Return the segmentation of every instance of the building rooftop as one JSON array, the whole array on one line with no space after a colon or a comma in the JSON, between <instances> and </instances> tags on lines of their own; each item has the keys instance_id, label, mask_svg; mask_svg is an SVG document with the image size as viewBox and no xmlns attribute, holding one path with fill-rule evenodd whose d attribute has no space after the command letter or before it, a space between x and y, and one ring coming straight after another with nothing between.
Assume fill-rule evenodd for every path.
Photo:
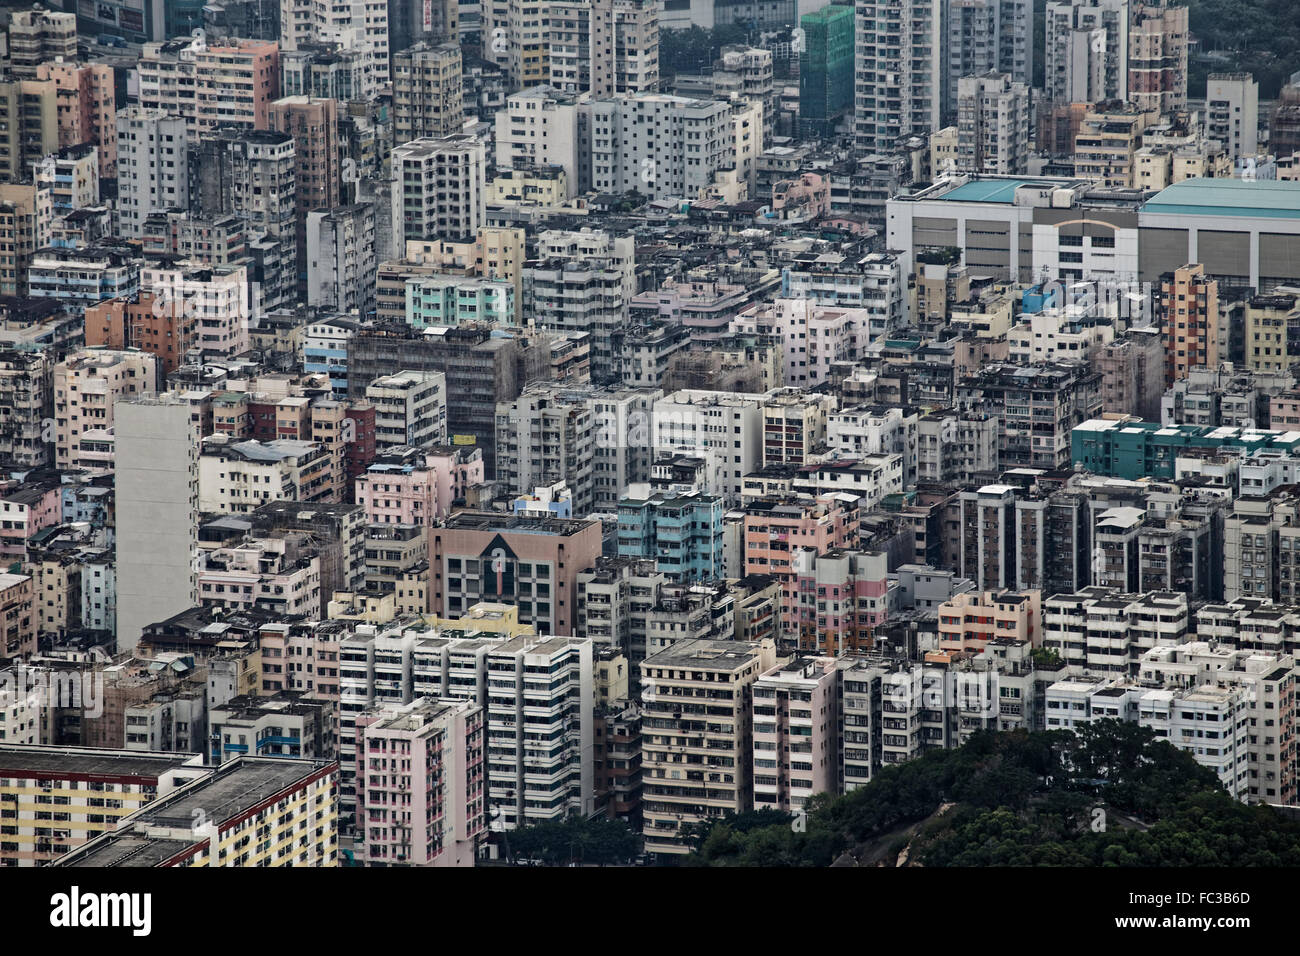
<instances>
[{"instance_id":1,"label":"building rooftop","mask_svg":"<svg viewBox=\"0 0 1300 956\"><path fill-rule=\"evenodd\" d=\"M206 817L219 825L247 811L277 794L300 783L304 778L329 765L329 761L298 760L267 757L248 758L243 757L223 766L210 776L146 807L133 819L146 821L152 825L190 829L196 817L194 811L201 810Z\"/></svg>"},{"instance_id":2,"label":"building rooftop","mask_svg":"<svg viewBox=\"0 0 1300 956\"><path fill-rule=\"evenodd\" d=\"M1185 180L1163 189L1142 207L1142 212L1300 219L1300 183L1277 181L1197 178Z\"/></svg>"},{"instance_id":3,"label":"building rooftop","mask_svg":"<svg viewBox=\"0 0 1300 956\"><path fill-rule=\"evenodd\" d=\"M1024 186L1032 186L1040 188L1049 188L1062 184L1058 182L1026 179L996 179L994 180L973 180L937 197L946 201L957 201L1011 204L1014 200L1017 190Z\"/></svg>"},{"instance_id":4,"label":"building rooftop","mask_svg":"<svg viewBox=\"0 0 1300 956\"><path fill-rule=\"evenodd\" d=\"M152 780L169 770L180 768L196 756L192 754L133 752L86 748L50 747L9 745L0 747L0 774L16 775L28 772L43 774L51 778L64 778L73 774L90 777L136 777Z\"/></svg>"}]
</instances>

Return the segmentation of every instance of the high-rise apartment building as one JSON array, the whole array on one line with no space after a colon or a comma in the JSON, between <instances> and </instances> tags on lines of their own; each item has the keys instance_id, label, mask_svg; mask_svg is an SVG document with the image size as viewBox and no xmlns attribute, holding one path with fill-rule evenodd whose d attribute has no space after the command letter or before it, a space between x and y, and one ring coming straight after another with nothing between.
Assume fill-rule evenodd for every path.
<instances>
[{"instance_id":1,"label":"high-rise apartment building","mask_svg":"<svg viewBox=\"0 0 1300 956\"><path fill-rule=\"evenodd\" d=\"M0 185L0 295L25 296L29 294L30 267L36 252L48 246L53 210L51 191L38 185L7 183Z\"/></svg>"},{"instance_id":2,"label":"high-rise apartment building","mask_svg":"<svg viewBox=\"0 0 1300 956\"><path fill-rule=\"evenodd\" d=\"M503 0L484 0L480 4L483 57L505 70L511 89L521 89L550 82L549 45L548 33L550 9L549 0L525 0L518 2Z\"/></svg>"},{"instance_id":3,"label":"high-rise apartment building","mask_svg":"<svg viewBox=\"0 0 1300 956\"><path fill-rule=\"evenodd\" d=\"M117 641L120 650L134 649L146 626L197 606L199 480L198 473L198 432L191 419L191 402L180 393L170 392L155 396L138 396L114 406L115 451L119 462L115 470L117 589Z\"/></svg>"},{"instance_id":4,"label":"high-rise apartment building","mask_svg":"<svg viewBox=\"0 0 1300 956\"><path fill-rule=\"evenodd\" d=\"M334 98L311 95L285 96L271 104L269 112L270 129L292 136L294 144L293 153L295 162L294 183L296 250L296 285L300 296L306 292L307 270L307 216L311 211L332 209L341 204L342 171L342 151L338 128L338 103Z\"/></svg>"},{"instance_id":5,"label":"high-rise apartment building","mask_svg":"<svg viewBox=\"0 0 1300 956\"><path fill-rule=\"evenodd\" d=\"M1166 353L1166 384L1171 385L1178 380L1187 377L1192 368L1200 366L1216 367L1219 360L1219 321L1218 282L1207 277L1203 264L1189 264L1161 277L1155 301L1155 313L1164 337Z\"/></svg>"},{"instance_id":6,"label":"high-rise apartment building","mask_svg":"<svg viewBox=\"0 0 1300 956\"><path fill-rule=\"evenodd\" d=\"M394 241L401 242L410 239L462 239L473 236L485 221L486 177L486 153L484 144L464 133L439 138L425 137L396 147L391 154L393 180L391 196Z\"/></svg>"},{"instance_id":7,"label":"high-rise apartment building","mask_svg":"<svg viewBox=\"0 0 1300 956\"><path fill-rule=\"evenodd\" d=\"M80 64L74 61L62 62L43 62L37 68L36 79L52 80L56 87L58 142L61 147L92 143L97 148L100 178L116 178L117 135L116 130L116 108L113 69L105 64Z\"/></svg>"},{"instance_id":8,"label":"high-rise apartment building","mask_svg":"<svg viewBox=\"0 0 1300 956\"><path fill-rule=\"evenodd\" d=\"M70 63L78 58L77 41L76 14L72 12L61 12L45 9L39 6L29 10L12 12L8 27L8 48L10 69L15 76L26 78L38 77L41 64L49 62L62 61Z\"/></svg>"},{"instance_id":9,"label":"high-rise apartment building","mask_svg":"<svg viewBox=\"0 0 1300 956\"><path fill-rule=\"evenodd\" d=\"M32 164L58 148L59 140L58 105L58 88L54 81L0 76L0 179L6 182L20 182L30 178Z\"/></svg>"},{"instance_id":10,"label":"high-rise apartment building","mask_svg":"<svg viewBox=\"0 0 1300 956\"><path fill-rule=\"evenodd\" d=\"M1138 0L1132 5L1129 32L1128 82L1129 99L1141 108L1166 114L1187 108L1188 60L1188 7L1169 5L1162 2L1148 3Z\"/></svg>"},{"instance_id":11,"label":"high-rise apartment building","mask_svg":"<svg viewBox=\"0 0 1300 956\"><path fill-rule=\"evenodd\" d=\"M753 686L753 790L755 810L772 809L787 813L803 809L814 794L837 794L840 744L839 670L834 657L796 657L763 673Z\"/></svg>"},{"instance_id":12,"label":"high-rise apartment building","mask_svg":"<svg viewBox=\"0 0 1300 956\"><path fill-rule=\"evenodd\" d=\"M226 127L202 136L197 143L191 142L187 155L191 207L205 216L233 214L246 223L251 244L258 246L257 262L251 277L257 284L260 308L264 311L292 304L297 242L296 215L296 144L293 135L266 129L246 130Z\"/></svg>"},{"instance_id":13,"label":"high-rise apartment building","mask_svg":"<svg viewBox=\"0 0 1300 956\"><path fill-rule=\"evenodd\" d=\"M0 457L26 467L41 467L51 461L51 442L43 427L46 415L52 404L52 371L53 357L47 351L29 351L7 348L0 351Z\"/></svg>"},{"instance_id":14,"label":"high-rise apartment building","mask_svg":"<svg viewBox=\"0 0 1300 956\"><path fill-rule=\"evenodd\" d=\"M375 301L375 206L371 203L357 203L308 213L306 230L307 276L307 302L309 306L321 307L344 313L357 312L364 316L373 310Z\"/></svg>"},{"instance_id":15,"label":"high-rise apartment building","mask_svg":"<svg viewBox=\"0 0 1300 956\"><path fill-rule=\"evenodd\" d=\"M1223 144L1235 164L1248 157L1254 157L1258 144L1258 84L1250 73L1236 73L1232 74L1214 73L1207 78L1206 95L1206 136Z\"/></svg>"},{"instance_id":16,"label":"high-rise apartment building","mask_svg":"<svg viewBox=\"0 0 1300 956\"><path fill-rule=\"evenodd\" d=\"M578 573L592 566L601 552L602 535L600 521L461 511L447 517L444 527L429 530L429 562L434 574L430 598L434 613L455 617L481 601L516 603L521 622L531 624L539 634L574 634L576 623Z\"/></svg>"},{"instance_id":17,"label":"high-rise apartment building","mask_svg":"<svg viewBox=\"0 0 1300 956\"><path fill-rule=\"evenodd\" d=\"M357 758L362 768L362 783L356 792L358 845L366 865L473 866L477 845L486 827L485 711L479 704L466 700L440 700L421 696L406 705L391 704L357 714Z\"/></svg>"},{"instance_id":18,"label":"high-rise apartment building","mask_svg":"<svg viewBox=\"0 0 1300 956\"><path fill-rule=\"evenodd\" d=\"M1128 99L1129 0L1053 0L1046 5L1045 22L1045 63L1044 82L1046 98L1056 104Z\"/></svg>"},{"instance_id":19,"label":"high-rise apartment building","mask_svg":"<svg viewBox=\"0 0 1300 956\"><path fill-rule=\"evenodd\" d=\"M655 0L590 0L590 89L594 97L657 91L659 79L659 3Z\"/></svg>"},{"instance_id":20,"label":"high-rise apartment building","mask_svg":"<svg viewBox=\"0 0 1300 956\"><path fill-rule=\"evenodd\" d=\"M590 162L581 169L579 187L614 193L634 191L648 198L697 198L701 190L713 185L718 171L735 168L737 142L729 103L716 100L702 100L651 92L617 96L591 101L589 108Z\"/></svg>"},{"instance_id":21,"label":"high-rise apartment building","mask_svg":"<svg viewBox=\"0 0 1300 956\"><path fill-rule=\"evenodd\" d=\"M646 658L642 666L643 748L642 769L645 850L649 853L679 855L690 849L682 830L687 826L754 809L754 747L752 693L758 678L780 663L773 642L686 640Z\"/></svg>"},{"instance_id":22,"label":"high-rise apartment building","mask_svg":"<svg viewBox=\"0 0 1300 956\"><path fill-rule=\"evenodd\" d=\"M943 99L941 114L944 125L954 123L957 113L958 82L962 77L992 73L1006 73L1012 82L1029 86L1033 81L1033 4L1028 0L944 0L942 47Z\"/></svg>"},{"instance_id":23,"label":"high-rise apartment building","mask_svg":"<svg viewBox=\"0 0 1300 956\"><path fill-rule=\"evenodd\" d=\"M145 219L156 212L177 208L188 208L190 204L189 179L186 158L186 125L184 119L157 109L130 108L117 114L118 200L119 230L124 237L141 237Z\"/></svg>"},{"instance_id":24,"label":"high-rise apartment building","mask_svg":"<svg viewBox=\"0 0 1300 956\"><path fill-rule=\"evenodd\" d=\"M943 0L857 0L856 8L854 142L859 153L889 152L900 140L940 130L943 89L942 49Z\"/></svg>"},{"instance_id":25,"label":"high-rise apartment building","mask_svg":"<svg viewBox=\"0 0 1300 956\"><path fill-rule=\"evenodd\" d=\"M1005 175L1013 175L1026 172L1029 148L1030 110L1030 91L1024 84L1012 82L1008 74L990 73L985 75L963 77L958 82L957 115L958 141L956 160L959 171Z\"/></svg>"},{"instance_id":26,"label":"high-rise apartment building","mask_svg":"<svg viewBox=\"0 0 1300 956\"><path fill-rule=\"evenodd\" d=\"M111 442L116 405L133 397L156 392L158 384L157 358L146 352L134 350L87 349L72 354L53 368L56 465L63 469L91 465L82 454L83 442L94 445L96 439ZM102 465L112 466L112 453Z\"/></svg>"},{"instance_id":27,"label":"high-rise apartment building","mask_svg":"<svg viewBox=\"0 0 1300 956\"><path fill-rule=\"evenodd\" d=\"M275 42L245 39L232 41L230 45L208 46L203 37L185 38L145 44L137 66L139 77L139 105L146 109L157 109L185 118L188 135L192 140L219 127L267 130L270 103L279 97L280 83L279 48Z\"/></svg>"},{"instance_id":28,"label":"high-rise apartment building","mask_svg":"<svg viewBox=\"0 0 1300 956\"><path fill-rule=\"evenodd\" d=\"M426 137L442 137L462 132L465 122L461 69L462 61L460 46L456 43L435 44L419 43L393 56L393 71L392 138L395 146Z\"/></svg>"}]
</instances>

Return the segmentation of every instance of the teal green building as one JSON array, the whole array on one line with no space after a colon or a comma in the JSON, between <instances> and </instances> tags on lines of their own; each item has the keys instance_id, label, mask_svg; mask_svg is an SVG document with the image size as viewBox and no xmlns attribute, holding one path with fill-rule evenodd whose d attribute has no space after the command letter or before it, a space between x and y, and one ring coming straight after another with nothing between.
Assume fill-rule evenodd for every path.
<instances>
[{"instance_id":1,"label":"teal green building","mask_svg":"<svg viewBox=\"0 0 1300 956\"><path fill-rule=\"evenodd\" d=\"M1300 455L1300 432L1290 432L1193 425L1162 426L1154 422L1093 419L1071 429L1071 455L1072 463L1098 475L1133 480L1145 478L1173 479L1177 457L1194 457L1221 452L1249 456L1264 450L1276 451L1293 456Z\"/></svg>"},{"instance_id":2,"label":"teal green building","mask_svg":"<svg viewBox=\"0 0 1300 956\"><path fill-rule=\"evenodd\" d=\"M800 54L800 98L799 131L801 138L829 137L838 121L854 105L854 6L832 4L801 16L803 44Z\"/></svg>"}]
</instances>

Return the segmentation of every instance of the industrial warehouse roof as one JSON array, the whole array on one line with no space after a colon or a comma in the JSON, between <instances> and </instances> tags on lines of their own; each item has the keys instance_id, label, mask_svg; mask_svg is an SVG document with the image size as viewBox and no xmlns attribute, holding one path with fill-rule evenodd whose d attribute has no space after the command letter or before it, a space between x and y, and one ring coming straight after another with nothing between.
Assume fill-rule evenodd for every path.
<instances>
[{"instance_id":1,"label":"industrial warehouse roof","mask_svg":"<svg viewBox=\"0 0 1300 956\"><path fill-rule=\"evenodd\" d=\"M1300 219L1300 182L1252 181L1233 179L1210 179L1198 178L1181 181L1164 189L1145 204L1142 212Z\"/></svg>"}]
</instances>

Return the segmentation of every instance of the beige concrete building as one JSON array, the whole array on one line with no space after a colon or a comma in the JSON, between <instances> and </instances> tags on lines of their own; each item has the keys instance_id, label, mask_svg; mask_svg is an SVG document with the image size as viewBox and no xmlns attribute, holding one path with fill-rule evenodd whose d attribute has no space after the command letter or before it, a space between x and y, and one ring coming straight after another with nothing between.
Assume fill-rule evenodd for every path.
<instances>
[{"instance_id":1,"label":"beige concrete building","mask_svg":"<svg viewBox=\"0 0 1300 956\"><path fill-rule=\"evenodd\" d=\"M461 132L465 123L461 69L462 59L459 45L452 43L431 44L419 43L407 50L394 54L392 60L392 133L394 145L401 145L422 137L439 137Z\"/></svg>"},{"instance_id":2,"label":"beige concrete building","mask_svg":"<svg viewBox=\"0 0 1300 956\"><path fill-rule=\"evenodd\" d=\"M0 746L0 808L6 828L0 840L0 866L32 867L49 864L91 839L114 831L122 820L184 782L205 776L211 772L203 768L200 754L144 753L93 748Z\"/></svg>"},{"instance_id":3,"label":"beige concrete building","mask_svg":"<svg viewBox=\"0 0 1300 956\"><path fill-rule=\"evenodd\" d=\"M1038 645L1042 639L1041 593L1035 589L1021 592L1007 591L968 592L956 595L938 606L940 651L978 654L992 641L1002 638Z\"/></svg>"},{"instance_id":4,"label":"beige concrete building","mask_svg":"<svg viewBox=\"0 0 1300 956\"><path fill-rule=\"evenodd\" d=\"M659 78L659 3L655 0L590 0L590 88L594 96L657 91ZM769 60L768 68L769 86L771 65Z\"/></svg>"},{"instance_id":5,"label":"beige concrete building","mask_svg":"<svg viewBox=\"0 0 1300 956\"><path fill-rule=\"evenodd\" d=\"M138 395L152 393L158 390L158 357L137 349L118 350L94 348L76 352L53 368L56 465L62 469L81 467L111 469L114 457L89 450L99 436L108 436L114 427L114 403Z\"/></svg>"},{"instance_id":6,"label":"beige concrete building","mask_svg":"<svg viewBox=\"0 0 1300 956\"><path fill-rule=\"evenodd\" d=\"M753 772L754 746L752 704L753 684L779 663L774 642L692 640L679 642L645 659L641 666L643 718L643 834L647 853L678 855L690 851L681 828L749 810L754 807Z\"/></svg>"},{"instance_id":7,"label":"beige concrete building","mask_svg":"<svg viewBox=\"0 0 1300 956\"><path fill-rule=\"evenodd\" d=\"M1075 174L1078 178L1091 180L1106 186L1130 187L1134 181L1134 157L1142 142L1143 131L1158 119L1159 113L1116 101L1098 104L1085 115L1075 140Z\"/></svg>"},{"instance_id":8,"label":"beige concrete building","mask_svg":"<svg viewBox=\"0 0 1300 956\"><path fill-rule=\"evenodd\" d=\"M31 261L36 252L48 245L53 209L51 191L32 185L7 183L0 185L0 295L27 296L29 288L28 280Z\"/></svg>"},{"instance_id":9,"label":"beige concrete building","mask_svg":"<svg viewBox=\"0 0 1300 956\"><path fill-rule=\"evenodd\" d=\"M34 598L35 591L32 577L22 574L0 573L0 664L37 653L38 622Z\"/></svg>"},{"instance_id":10,"label":"beige concrete building","mask_svg":"<svg viewBox=\"0 0 1300 956\"><path fill-rule=\"evenodd\" d=\"M47 10L38 5L29 10L14 11L10 16L8 34L9 68L16 77L31 78L37 76L39 67L42 63L59 60L72 61L77 57L76 13Z\"/></svg>"},{"instance_id":11,"label":"beige concrete building","mask_svg":"<svg viewBox=\"0 0 1300 956\"><path fill-rule=\"evenodd\" d=\"M116 142L116 111L113 68L105 64L81 64L74 62L44 62L37 67L36 78L40 80L52 80L56 86L58 141L60 147L93 143L98 152L100 178L116 178L117 153Z\"/></svg>"},{"instance_id":12,"label":"beige concrete building","mask_svg":"<svg viewBox=\"0 0 1300 956\"><path fill-rule=\"evenodd\" d=\"M1130 8L1128 71L1128 86L1129 100L1141 108L1166 113L1186 108L1188 73L1188 7L1135 1Z\"/></svg>"},{"instance_id":13,"label":"beige concrete building","mask_svg":"<svg viewBox=\"0 0 1300 956\"><path fill-rule=\"evenodd\" d=\"M46 155L57 150L59 142L58 107L58 87L53 80L24 79L0 76L0 180L11 183L30 179L32 164Z\"/></svg>"},{"instance_id":14,"label":"beige concrete building","mask_svg":"<svg viewBox=\"0 0 1300 956\"><path fill-rule=\"evenodd\" d=\"M1218 283L1206 277L1204 265L1189 264L1161 277L1155 303L1155 312L1165 338L1166 348L1166 385L1186 377L1193 366L1216 366L1219 359L1219 324Z\"/></svg>"},{"instance_id":15,"label":"beige concrete building","mask_svg":"<svg viewBox=\"0 0 1300 956\"><path fill-rule=\"evenodd\" d=\"M1244 358L1246 367L1254 371L1286 371L1300 356L1292 352L1288 343L1288 328L1300 320L1300 309L1296 306L1300 298L1295 292L1276 290L1271 294L1252 297L1246 302L1244 328Z\"/></svg>"}]
</instances>

